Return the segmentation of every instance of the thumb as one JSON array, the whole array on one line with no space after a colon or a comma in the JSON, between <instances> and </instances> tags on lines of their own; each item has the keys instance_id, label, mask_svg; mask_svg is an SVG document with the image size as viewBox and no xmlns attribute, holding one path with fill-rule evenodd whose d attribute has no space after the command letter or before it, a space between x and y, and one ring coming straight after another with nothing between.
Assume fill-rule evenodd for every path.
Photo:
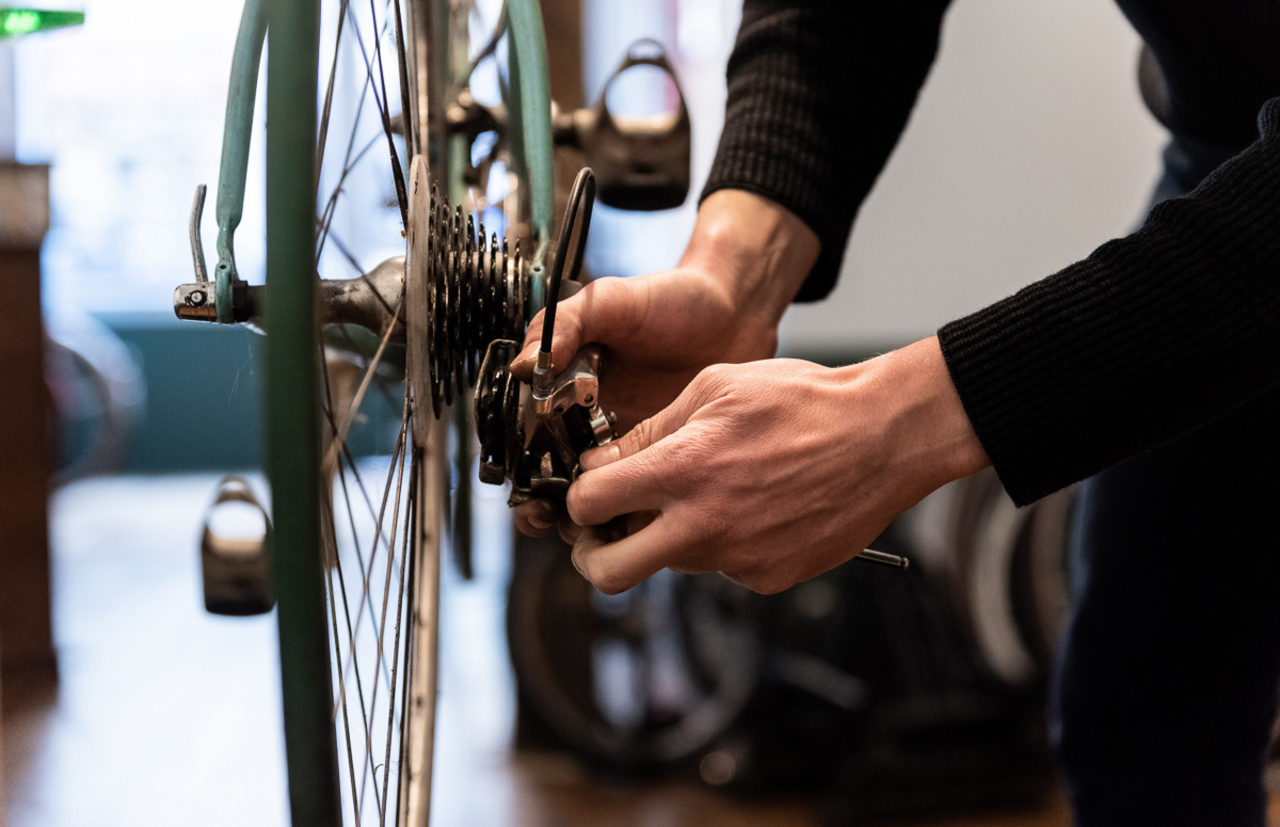
<instances>
[{"instance_id":1,"label":"thumb","mask_svg":"<svg viewBox=\"0 0 1280 827\"><path fill-rule=\"evenodd\" d=\"M579 459L583 470L597 469L638 454L679 430L707 401L697 382L689 386L667 407L637 425L623 436L607 445L584 452Z\"/></svg>"},{"instance_id":2,"label":"thumb","mask_svg":"<svg viewBox=\"0 0 1280 827\"><path fill-rule=\"evenodd\" d=\"M552 360L557 370L563 369L583 345L595 342L608 346L613 344L620 332L624 334L634 329L638 316L642 314L647 300L647 292L640 280L606 277L592 281L576 294L558 302L552 346ZM512 373L521 379L530 380L541 344L546 310L539 312L530 323L523 348L511 364Z\"/></svg>"},{"instance_id":3,"label":"thumb","mask_svg":"<svg viewBox=\"0 0 1280 827\"><path fill-rule=\"evenodd\" d=\"M557 371L563 368L583 345L595 341L590 320L592 313L589 300L582 295L588 288L584 288L576 294L560 300L557 304L552 346L552 363ZM545 308L535 315L528 328L522 349L510 365L517 378L530 379L542 344L546 316Z\"/></svg>"},{"instance_id":4,"label":"thumb","mask_svg":"<svg viewBox=\"0 0 1280 827\"><path fill-rule=\"evenodd\" d=\"M575 308L570 299L558 304L552 351L552 362L557 369L566 364L584 343L582 336L582 328ZM519 379L529 381L532 377L538 354L541 348L545 317L545 308L535 316L528 327L522 348L510 365L511 372Z\"/></svg>"}]
</instances>

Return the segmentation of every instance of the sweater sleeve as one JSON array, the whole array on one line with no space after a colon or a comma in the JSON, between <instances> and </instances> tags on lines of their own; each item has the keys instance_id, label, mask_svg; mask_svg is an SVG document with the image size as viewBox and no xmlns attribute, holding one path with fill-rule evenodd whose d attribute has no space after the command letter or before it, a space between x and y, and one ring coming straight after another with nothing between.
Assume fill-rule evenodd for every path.
<instances>
[{"instance_id":1,"label":"sweater sleeve","mask_svg":"<svg viewBox=\"0 0 1280 827\"><path fill-rule=\"evenodd\" d=\"M1089 257L978 312L945 325L939 332L943 354L968 416L1010 496L1021 505L1203 425L1280 381L1280 100L1267 102L1259 118L1261 139L1210 175L1191 195L1157 205L1137 233L1102 245Z\"/></svg>"},{"instance_id":2,"label":"sweater sleeve","mask_svg":"<svg viewBox=\"0 0 1280 827\"><path fill-rule=\"evenodd\" d=\"M744 189L773 200L799 216L820 237L822 253L796 300L809 301L823 298L834 286L855 214L874 183L905 126L919 90L936 55L942 18L950 0L746 0L737 40L728 65L728 93L725 126L702 198L722 189Z\"/></svg>"}]
</instances>

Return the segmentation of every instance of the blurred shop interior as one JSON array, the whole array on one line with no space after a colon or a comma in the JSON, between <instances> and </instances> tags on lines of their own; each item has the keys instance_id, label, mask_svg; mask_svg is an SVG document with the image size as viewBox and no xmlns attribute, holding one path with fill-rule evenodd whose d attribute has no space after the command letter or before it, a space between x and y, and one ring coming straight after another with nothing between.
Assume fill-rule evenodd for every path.
<instances>
[{"instance_id":1,"label":"blurred shop interior","mask_svg":"<svg viewBox=\"0 0 1280 827\"><path fill-rule=\"evenodd\" d=\"M0 41L0 155L47 171L48 228L36 264L5 265L6 281L25 273L28 300L6 310L5 395L34 399L48 445L11 446L0 518L0 606L3 826L288 824L276 616L224 617L206 613L201 588L201 537L217 489L231 471L263 503L263 336L242 326L198 325L173 317L174 286L193 279L188 227L195 185L218 181L227 85L242 0L83 0L84 24ZM606 599L577 576L560 541L518 538L502 487L458 486L471 539L466 572L444 554L432 825L602 825L1068 825L1045 743L1044 686L1069 593L1070 491L1018 511L989 472L948 486L899 519L877 546L912 559L908 572L847 565L773 597L750 594L721 579L660 574L642 588ZM833 365L850 363L910 342L1079 258L1135 222L1155 180L1162 133L1141 104L1134 76L1139 42L1110 0L960 0L948 14L941 51L903 139L860 213L836 293L824 303L794 307L784 320L780 353ZM639 117L670 110L682 93L692 126L690 194L679 208L637 213L596 205L585 260L592 277L637 275L674 267L689 235L723 121L725 69L742 9L734 0L543 0L555 101L563 111L592 106L607 89L610 109ZM264 106L258 107L236 260L251 285L264 279ZM394 466L400 398L373 392L351 435L352 465L371 477ZM348 258L371 262L393 254L354 214L333 223ZM611 80L634 42L657 41L680 82L644 65ZM476 53L504 7L501 0L452 3L470 14ZM471 82L477 99L500 100L505 79L482 65ZM403 255L398 212L383 209L369 222L392 222ZM207 250L215 233L211 208L203 224ZM562 157L561 180L583 161Z\"/></svg>"}]
</instances>

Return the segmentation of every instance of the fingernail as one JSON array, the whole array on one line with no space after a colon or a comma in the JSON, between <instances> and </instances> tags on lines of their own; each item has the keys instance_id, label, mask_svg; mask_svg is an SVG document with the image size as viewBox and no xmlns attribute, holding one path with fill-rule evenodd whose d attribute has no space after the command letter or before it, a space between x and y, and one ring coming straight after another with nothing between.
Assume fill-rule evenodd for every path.
<instances>
[{"instance_id":1,"label":"fingernail","mask_svg":"<svg viewBox=\"0 0 1280 827\"><path fill-rule=\"evenodd\" d=\"M543 503L539 503L527 516L529 524L536 529L541 530L549 529L553 524L554 518L551 507L547 504Z\"/></svg>"},{"instance_id":2,"label":"fingernail","mask_svg":"<svg viewBox=\"0 0 1280 827\"><path fill-rule=\"evenodd\" d=\"M515 370L522 370L526 368L532 368L536 363L536 354L531 354L527 356L521 355L511 362L510 369Z\"/></svg>"},{"instance_id":3,"label":"fingernail","mask_svg":"<svg viewBox=\"0 0 1280 827\"><path fill-rule=\"evenodd\" d=\"M620 449L615 443L590 450L580 455L580 464L584 470L593 470L612 463L620 459Z\"/></svg>"}]
</instances>

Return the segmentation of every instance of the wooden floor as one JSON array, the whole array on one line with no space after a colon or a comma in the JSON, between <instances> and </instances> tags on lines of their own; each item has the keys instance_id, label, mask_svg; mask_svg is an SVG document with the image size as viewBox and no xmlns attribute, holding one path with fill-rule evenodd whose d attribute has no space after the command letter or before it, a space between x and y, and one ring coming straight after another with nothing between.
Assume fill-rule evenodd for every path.
<instances>
[{"instance_id":1,"label":"wooden floor","mask_svg":"<svg viewBox=\"0 0 1280 827\"><path fill-rule=\"evenodd\" d=\"M56 687L43 680L5 678L4 700L5 827L287 825L273 618L231 619L210 617L201 610L196 549L200 516L213 489L214 476L104 479L79 483L59 492L54 507L56 629L62 678ZM507 531L500 498L480 503L495 519L479 519L477 582L449 582L443 622L441 708L433 825L442 827L819 827L814 803L803 800L742 801L693 782L642 783L600 779L563 755L512 755L508 748L514 713L512 683L501 637ZM1064 827L1071 822L1062 800L1051 800L1040 813L938 822L939 827Z\"/></svg>"}]
</instances>

